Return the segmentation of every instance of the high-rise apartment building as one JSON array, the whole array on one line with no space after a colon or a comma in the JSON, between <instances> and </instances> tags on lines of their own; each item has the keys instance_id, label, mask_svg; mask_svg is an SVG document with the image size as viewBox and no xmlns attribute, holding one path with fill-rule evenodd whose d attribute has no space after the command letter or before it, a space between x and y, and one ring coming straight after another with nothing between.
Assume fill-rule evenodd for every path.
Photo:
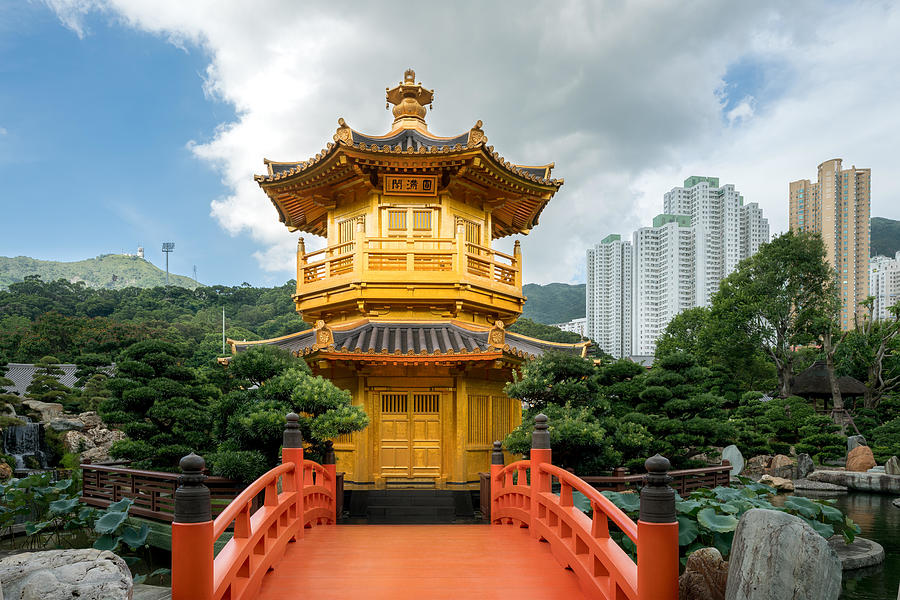
<instances>
[{"instance_id":1,"label":"high-rise apartment building","mask_svg":"<svg viewBox=\"0 0 900 600\"><path fill-rule=\"evenodd\" d=\"M633 235L633 256L632 349L633 354L644 356L654 354L656 341L668 323L676 314L695 305L694 258L694 234L690 215L661 214L654 218L652 227L639 228Z\"/></svg>"},{"instance_id":2,"label":"high-rise apartment building","mask_svg":"<svg viewBox=\"0 0 900 600\"><path fill-rule=\"evenodd\" d=\"M871 169L842 169L842 159L833 159L819 164L816 184L804 179L789 183L790 224L791 230L821 233L828 261L836 270L839 293L842 305L839 319L843 329L853 328L853 313L859 310L859 304L869 295L870 199Z\"/></svg>"},{"instance_id":3,"label":"high-rise apartment building","mask_svg":"<svg viewBox=\"0 0 900 600\"><path fill-rule=\"evenodd\" d=\"M743 198L732 184L719 185L719 178L693 176L686 179L683 187L676 187L664 195L664 213L689 216L694 238L694 269L693 278L695 306L707 306L724 278L735 269L739 261L755 253L761 243L768 241L769 230L767 221L756 203L744 205Z\"/></svg>"},{"instance_id":4,"label":"high-rise apartment building","mask_svg":"<svg viewBox=\"0 0 900 600\"><path fill-rule=\"evenodd\" d=\"M897 252L894 258L879 256L871 257L869 264L869 295L873 297L873 319L878 320L883 320L894 317L887 309L900 301L900 252Z\"/></svg>"},{"instance_id":5,"label":"high-rise apartment building","mask_svg":"<svg viewBox=\"0 0 900 600\"><path fill-rule=\"evenodd\" d=\"M630 241L621 239L621 235L613 234L607 236L587 252L586 317L586 335L597 343L601 350L617 358L631 356L632 246Z\"/></svg>"},{"instance_id":6,"label":"high-rise apartment building","mask_svg":"<svg viewBox=\"0 0 900 600\"><path fill-rule=\"evenodd\" d=\"M587 329L590 337L599 343L602 349L614 355L643 355L653 355L658 338L673 317L687 308L708 305L723 279L734 270L739 262L755 253L761 244L769 241L769 225L757 203L744 204L743 198L730 183L720 186L718 178L693 176L685 180L683 187L676 187L664 195L664 213L654 218L652 227L641 228L633 234L630 303L630 313L624 310L618 318L620 303L625 298L621 280L610 283L612 244L617 244L616 252L623 252L626 244L617 235L608 237L587 253ZM626 326L630 328L630 343L617 344L615 335Z\"/></svg>"}]
</instances>

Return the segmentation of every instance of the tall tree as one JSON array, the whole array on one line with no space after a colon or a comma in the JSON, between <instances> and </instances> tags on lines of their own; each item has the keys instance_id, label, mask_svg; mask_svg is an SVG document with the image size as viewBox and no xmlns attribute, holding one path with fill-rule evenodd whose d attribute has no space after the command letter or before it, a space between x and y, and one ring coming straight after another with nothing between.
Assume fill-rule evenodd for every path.
<instances>
[{"instance_id":1,"label":"tall tree","mask_svg":"<svg viewBox=\"0 0 900 600\"><path fill-rule=\"evenodd\" d=\"M874 409L878 407L883 397L900 386L900 353L897 348L900 344L900 303L888 308L893 318L878 321L874 317L874 298L870 297L860 304L867 311L863 315L856 314L854 320L854 329L849 332L838 356L839 368L863 381L866 387L864 406L868 409Z\"/></svg>"},{"instance_id":2,"label":"tall tree","mask_svg":"<svg viewBox=\"0 0 900 600\"><path fill-rule=\"evenodd\" d=\"M719 342L727 344L732 340L749 343L764 352L774 363L777 370L779 392L782 397L790 396L796 347L810 343L820 336L822 322L830 316L832 309L834 272L825 259L825 250L820 235L812 233L797 233L790 231L761 246L758 253L740 263L737 269L722 282L720 289L713 297L711 309L713 318L728 327L722 328Z\"/></svg>"}]
</instances>

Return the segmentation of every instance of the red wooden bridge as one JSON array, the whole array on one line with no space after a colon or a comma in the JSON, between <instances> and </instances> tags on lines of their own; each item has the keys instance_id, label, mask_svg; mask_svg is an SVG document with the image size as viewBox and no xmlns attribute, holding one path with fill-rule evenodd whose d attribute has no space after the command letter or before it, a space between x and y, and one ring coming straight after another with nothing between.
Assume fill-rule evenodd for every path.
<instances>
[{"instance_id":1,"label":"red wooden bridge","mask_svg":"<svg viewBox=\"0 0 900 600\"><path fill-rule=\"evenodd\" d=\"M320 464L304 459L297 414L287 415L281 464L253 483L213 520L209 490L204 484L204 459L193 454L183 458L172 528L172 600L230 600L459 598L463 593L484 599L503 598L530 599L677 600L679 564L678 529L667 460L657 455L646 462L648 474L640 495L640 517L636 523L588 483L552 464L546 416L537 416L529 459L504 466L500 443L495 441L491 472L491 525L428 525L422 526L336 525L335 464ZM610 523L636 544L637 563L610 536ZM590 501L590 516L575 506L573 494L577 490ZM234 535L215 557L214 542L231 527ZM251 500L262 492L263 505L251 514Z\"/></svg>"}]
</instances>

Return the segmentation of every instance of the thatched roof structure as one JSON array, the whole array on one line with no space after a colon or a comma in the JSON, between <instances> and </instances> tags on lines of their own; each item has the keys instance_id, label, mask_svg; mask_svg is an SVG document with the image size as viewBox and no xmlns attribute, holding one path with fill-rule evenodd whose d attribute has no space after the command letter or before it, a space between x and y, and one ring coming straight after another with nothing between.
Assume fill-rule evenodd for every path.
<instances>
[{"instance_id":1,"label":"thatched roof structure","mask_svg":"<svg viewBox=\"0 0 900 600\"><path fill-rule=\"evenodd\" d=\"M832 398L831 386L825 361L819 360L795 377L791 390L793 395L809 398ZM853 377L843 376L838 378L838 383L842 396L863 396L866 391L865 385Z\"/></svg>"}]
</instances>

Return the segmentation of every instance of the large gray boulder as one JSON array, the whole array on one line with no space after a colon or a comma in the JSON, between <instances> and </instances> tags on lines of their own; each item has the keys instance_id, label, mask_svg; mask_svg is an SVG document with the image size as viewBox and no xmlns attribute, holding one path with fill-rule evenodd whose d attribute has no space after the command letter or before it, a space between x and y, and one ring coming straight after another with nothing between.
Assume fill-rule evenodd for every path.
<instances>
[{"instance_id":1,"label":"large gray boulder","mask_svg":"<svg viewBox=\"0 0 900 600\"><path fill-rule=\"evenodd\" d=\"M54 419L61 416L65 412L61 403L48 403L36 400L27 399L22 401L23 405L40 414L40 422L49 422Z\"/></svg>"},{"instance_id":2,"label":"large gray boulder","mask_svg":"<svg viewBox=\"0 0 900 600\"><path fill-rule=\"evenodd\" d=\"M55 418L49 422L48 426L55 432L76 431L82 431L85 427L84 423L79 420L64 418Z\"/></svg>"},{"instance_id":3,"label":"large gray boulder","mask_svg":"<svg viewBox=\"0 0 900 600\"><path fill-rule=\"evenodd\" d=\"M731 549L725 598L731 600L836 600L840 593L842 568L840 560L824 538L798 517L777 511L754 508L743 515L737 527Z\"/></svg>"},{"instance_id":4,"label":"large gray boulder","mask_svg":"<svg viewBox=\"0 0 900 600\"><path fill-rule=\"evenodd\" d=\"M744 467L744 457L736 445L729 445L722 450L721 457L722 460L728 460L732 467L730 474L731 477L736 477L741 473Z\"/></svg>"},{"instance_id":5,"label":"large gray boulder","mask_svg":"<svg viewBox=\"0 0 900 600\"><path fill-rule=\"evenodd\" d=\"M890 475L883 473L856 472L825 470L820 469L808 475L807 480L830 483L843 486L853 490L877 493L900 494L900 476Z\"/></svg>"},{"instance_id":6,"label":"large gray boulder","mask_svg":"<svg viewBox=\"0 0 900 600\"><path fill-rule=\"evenodd\" d=\"M808 454L802 453L797 456L796 475L796 479L802 479L807 477L807 475L813 472L815 468L812 458Z\"/></svg>"},{"instance_id":7,"label":"large gray boulder","mask_svg":"<svg viewBox=\"0 0 900 600\"><path fill-rule=\"evenodd\" d=\"M884 466L885 473L891 475L900 475L900 460L897 456L893 456L888 459Z\"/></svg>"},{"instance_id":8,"label":"large gray boulder","mask_svg":"<svg viewBox=\"0 0 900 600\"><path fill-rule=\"evenodd\" d=\"M856 435L852 436L848 436L847 441L847 452L848 454L855 448L859 446L868 446L866 439L861 435Z\"/></svg>"},{"instance_id":9,"label":"large gray boulder","mask_svg":"<svg viewBox=\"0 0 900 600\"><path fill-rule=\"evenodd\" d=\"M81 600L132 600L132 577L126 563L112 552L89 549L54 550L13 555L0 560L0 575L6 600L50 600L66 598L77 598Z\"/></svg>"}]
</instances>

